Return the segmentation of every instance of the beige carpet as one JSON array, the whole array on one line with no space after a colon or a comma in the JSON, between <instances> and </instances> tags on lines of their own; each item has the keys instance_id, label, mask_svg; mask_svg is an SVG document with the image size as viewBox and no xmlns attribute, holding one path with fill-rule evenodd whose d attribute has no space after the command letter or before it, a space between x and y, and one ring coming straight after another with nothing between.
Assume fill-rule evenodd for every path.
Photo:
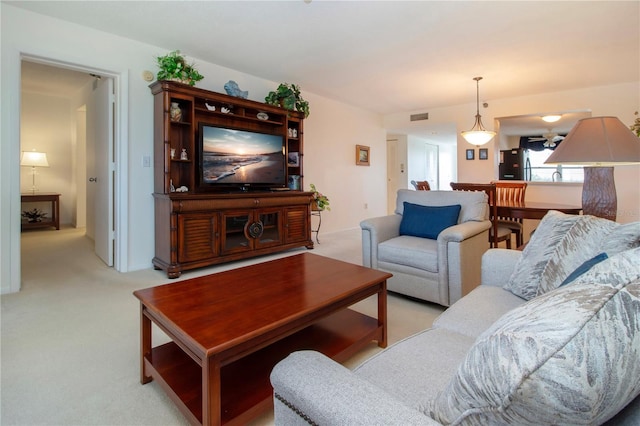
<instances>
[{"instance_id":1,"label":"beige carpet","mask_svg":"<svg viewBox=\"0 0 640 426\"><path fill-rule=\"evenodd\" d=\"M22 233L22 292L1 296L1 368L0 373L1 425L182 425L188 423L156 383L141 385L139 381L139 304L132 294L134 290L171 282L163 272L150 269L128 273L119 273L106 266L93 254L91 241L84 237L84 230L65 228L59 231L47 230ZM392 343L429 326L444 308L391 295L388 299L389 338ZM321 243L312 251L317 254L361 264L360 231L355 229L331 234L321 234ZM304 251L300 249L282 254L183 273L181 280ZM373 343L346 363L350 368L377 352L378 348ZM357 310L376 315L376 302L372 297L356 305ZM273 413L267 413L254 421L256 425L273 425ZM154 327L154 345L166 341L167 337Z\"/></svg>"}]
</instances>

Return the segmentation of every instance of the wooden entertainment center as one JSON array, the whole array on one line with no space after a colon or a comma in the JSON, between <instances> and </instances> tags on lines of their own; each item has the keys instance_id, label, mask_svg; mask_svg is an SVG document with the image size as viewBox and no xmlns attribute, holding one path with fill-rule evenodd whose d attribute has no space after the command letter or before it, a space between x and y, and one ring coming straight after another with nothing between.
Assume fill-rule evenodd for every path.
<instances>
[{"instance_id":1,"label":"wooden entertainment center","mask_svg":"<svg viewBox=\"0 0 640 426\"><path fill-rule=\"evenodd\" d=\"M286 186L290 176L299 176L299 188L303 190L303 114L258 102L196 88L177 82L159 81L150 85L154 98L154 187L155 215L155 256L152 261L155 268L165 270L169 278L178 278L182 271L275 252L302 246L313 248L310 221L310 206L313 194L302 190L289 190ZM204 185L202 179L198 131L201 124L283 136L286 162L290 152L299 154L294 164L287 162L284 187L264 188L239 187L236 191ZM176 103L180 109L180 117L172 116L171 106ZM184 149L187 158L181 158Z\"/></svg>"}]
</instances>

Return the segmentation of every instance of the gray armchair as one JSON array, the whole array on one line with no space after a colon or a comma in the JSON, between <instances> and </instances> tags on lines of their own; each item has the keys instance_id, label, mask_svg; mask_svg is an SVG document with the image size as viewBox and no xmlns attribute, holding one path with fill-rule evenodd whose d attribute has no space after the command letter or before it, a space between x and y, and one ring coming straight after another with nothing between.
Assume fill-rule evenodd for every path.
<instances>
[{"instance_id":1,"label":"gray armchair","mask_svg":"<svg viewBox=\"0 0 640 426\"><path fill-rule=\"evenodd\" d=\"M387 281L388 290L447 306L454 303L480 283L481 257L488 248L488 233L491 226L488 216L488 206L486 194L482 192L398 190L395 214L361 221L362 237L363 265L392 273L393 277ZM409 203L414 218L417 206L438 207L460 205L460 211L455 224L428 238L401 233L405 203ZM421 220L425 224L438 221L437 217L425 215Z\"/></svg>"}]
</instances>

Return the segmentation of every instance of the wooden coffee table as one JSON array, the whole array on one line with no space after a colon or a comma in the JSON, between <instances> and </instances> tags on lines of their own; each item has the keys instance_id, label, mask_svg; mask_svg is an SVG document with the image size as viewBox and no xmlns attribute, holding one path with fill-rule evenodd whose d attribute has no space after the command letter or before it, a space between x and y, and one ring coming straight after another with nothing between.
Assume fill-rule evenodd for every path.
<instances>
[{"instance_id":1,"label":"wooden coffee table","mask_svg":"<svg viewBox=\"0 0 640 426\"><path fill-rule=\"evenodd\" d=\"M141 384L156 379L192 424L241 424L272 407L272 388L268 377L274 365L293 351L306 349L317 350L341 363L375 339L381 348L387 345L386 281L392 274L308 253L304 253L246 267L133 292L141 304ZM347 308L351 305L376 294L378 303L377 320ZM152 322L173 340L168 343L152 347Z\"/></svg>"}]
</instances>

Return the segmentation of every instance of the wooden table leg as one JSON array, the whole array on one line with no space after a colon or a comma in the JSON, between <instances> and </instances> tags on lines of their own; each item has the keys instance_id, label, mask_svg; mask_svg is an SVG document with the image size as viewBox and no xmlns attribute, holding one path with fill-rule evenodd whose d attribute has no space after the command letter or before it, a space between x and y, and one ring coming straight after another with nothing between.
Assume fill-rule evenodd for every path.
<instances>
[{"instance_id":1,"label":"wooden table leg","mask_svg":"<svg viewBox=\"0 0 640 426\"><path fill-rule=\"evenodd\" d=\"M141 304L140 314L141 318L141 331L140 368L141 378L140 380L143 385L151 381L153 379L145 374L145 355L150 354L151 352L151 346L152 342L151 337L151 322L149 318L145 315L145 310L144 305Z\"/></svg>"},{"instance_id":2,"label":"wooden table leg","mask_svg":"<svg viewBox=\"0 0 640 426\"><path fill-rule=\"evenodd\" d=\"M59 201L59 196L57 196L53 202L53 204L52 208L54 219L54 223L57 231L58 230L60 229L60 222Z\"/></svg>"},{"instance_id":3,"label":"wooden table leg","mask_svg":"<svg viewBox=\"0 0 640 426\"><path fill-rule=\"evenodd\" d=\"M221 425L221 388L220 365L218 360L214 358L204 358L202 365L202 425L215 426Z\"/></svg>"},{"instance_id":4,"label":"wooden table leg","mask_svg":"<svg viewBox=\"0 0 640 426\"><path fill-rule=\"evenodd\" d=\"M379 292L378 293L378 322L382 327L382 336L381 341L378 342L378 346L382 348L386 348L388 343L387 324L387 296L386 279L382 284Z\"/></svg>"}]
</instances>

